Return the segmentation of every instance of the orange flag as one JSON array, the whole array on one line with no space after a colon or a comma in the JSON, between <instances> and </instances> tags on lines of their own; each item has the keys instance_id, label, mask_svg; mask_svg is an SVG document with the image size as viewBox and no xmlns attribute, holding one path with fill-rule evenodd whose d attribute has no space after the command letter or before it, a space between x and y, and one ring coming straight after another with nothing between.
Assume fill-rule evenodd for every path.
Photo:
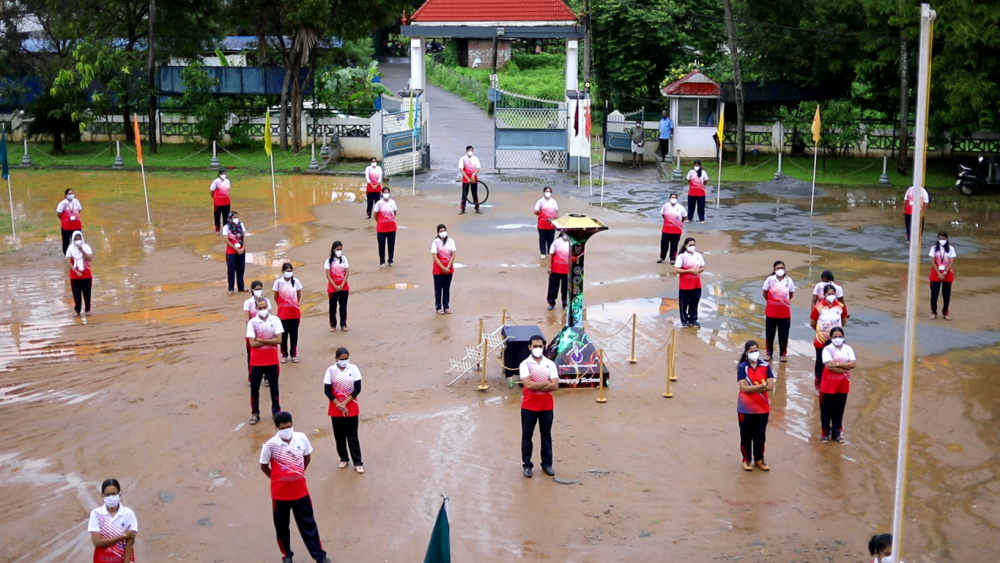
<instances>
[{"instance_id":1,"label":"orange flag","mask_svg":"<svg viewBox=\"0 0 1000 563\"><path fill-rule=\"evenodd\" d=\"M133 114L134 122L134 133L136 148L137 157L137 161L141 166L143 163L143 159L141 143L139 125L137 115Z\"/></svg>"},{"instance_id":2,"label":"orange flag","mask_svg":"<svg viewBox=\"0 0 1000 563\"><path fill-rule=\"evenodd\" d=\"M586 134L589 139L591 135L592 125L592 121L590 107L589 102L586 108Z\"/></svg>"}]
</instances>

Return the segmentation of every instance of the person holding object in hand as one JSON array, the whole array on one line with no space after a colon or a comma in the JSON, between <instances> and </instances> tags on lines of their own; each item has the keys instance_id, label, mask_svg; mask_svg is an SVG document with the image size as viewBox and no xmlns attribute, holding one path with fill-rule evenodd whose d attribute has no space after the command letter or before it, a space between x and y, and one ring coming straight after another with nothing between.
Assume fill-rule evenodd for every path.
<instances>
[{"instance_id":1,"label":"person holding object in hand","mask_svg":"<svg viewBox=\"0 0 1000 563\"><path fill-rule=\"evenodd\" d=\"M245 292L244 272L246 263L245 248L245 237L247 233L245 226L241 223L238 212L231 211L228 216L227 224L222 229L221 233L224 238L226 246L227 279L229 296L234 294L234 279L236 288L240 292Z\"/></svg>"},{"instance_id":2,"label":"person holding object in hand","mask_svg":"<svg viewBox=\"0 0 1000 563\"><path fill-rule=\"evenodd\" d=\"M460 210L460 214L464 214L470 189L471 190L476 213L481 214L480 206L478 198L478 173L481 168L480 160L475 156L471 145L466 147L466 154L460 158L459 167L462 178L462 197Z\"/></svg>"},{"instance_id":3,"label":"person holding object in hand","mask_svg":"<svg viewBox=\"0 0 1000 563\"><path fill-rule=\"evenodd\" d=\"M91 308L91 295L93 278L90 265L93 258L93 251L90 245L86 244L81 231L74 231L71 238L72 242L65 254L66 260L69 267L69 276L74 302L75 316L86 315L90 314ZM81 309L81 300L83 304Z\"/></svg>"}]
</instances>

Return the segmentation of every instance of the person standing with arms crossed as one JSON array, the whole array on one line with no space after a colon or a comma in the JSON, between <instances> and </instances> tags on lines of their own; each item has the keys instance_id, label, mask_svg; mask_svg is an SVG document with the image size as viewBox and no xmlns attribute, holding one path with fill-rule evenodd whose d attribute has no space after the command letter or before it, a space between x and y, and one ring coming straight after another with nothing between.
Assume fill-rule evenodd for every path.
<instances>
[{"instance_id":1,"label":"person standing with arms crossed","mask_svg":"<svg viewBox=\"0 0 1000 563\"><path fill-rule=\"evenodd\" d=\"M759 346L755 341L749 340L745 344L737 369L737 379L740 389L737 407L741 441L741 451L743 458L743 470L752 471L754 464L761 470L769 471L769 467L764 460L766 433L770 409L768 392L774 389L774 375L768 363L760 360Z\"/></svg>"},{"instance_id":2,"label":"person standing with arms crossed","mask_svg":"<svg viewBox=\"0 0 1000 563\"><path fill-rule=\"evenodd\" d=\"M526 478L531 478L533 465L531 460L533 447L532 440L536 424L538 425L541 441L541 467L548 476L554 476L551 432L554 416L554 404L552 392L558 389L559 382L558 369L554 362L543 356L545 343L542 335L533 335L529 341L531 356L523 361L519 367L519 373L523 388L521 411L522 434L521 446L523 473Z\"/></svg>"},{"instance_id":3,"label":"person standing with arms crossed","mask_svg":"<svg viewBox=\"0 0 1000 563\"><path fill-rule=\"evenodd\" d=\"M707 172L702 168L700 160L694 160L693 167L688 173L686 178L688 182L688 222L693 222L696 209L700 223L705 224L705 212L706 190L705 186L709 179Z\"/></svg>"},{"instance_id":4,"label":"person standing with arms crossed","mask_svg":"<svg viewBox=\"0 0 1000 563\"><path fill-rule=\"evenodd\" d=\"M223 220L227 218L230 212L231 201L230 196L231 184L227 177L226 170L222 169L218 171L218 177L214 179L210 186L210 194L213 198L215 231L216 235L220 235L220 230Z\"/></svg>"},{"instance_id":5,"label":"person standing with arms crossed","mask_svg":"<svg viewBox=\"0 0 1000 563\"><path fill-rule=\"evenodd\" d=\"M365 170L367 203L366 208L367 219L371 218L374 204L378 201L382 188L383 171L375 157L371 157L370 165Z\"/></svg>"},{"instance_id":6,"label":"person standing with arms crossed","mask_svg":"<svg viewBox=\"0 0 1000 563\"><path fill-rule=\"evenodd\" d=\"M293 515L304 543L311 557L318 563L331 563L321 542L305 477L305 473L311 461L312 446L305 434L294 431L292 415L287 412L278 412L273 416L277 433L263 445L259 462L263 473L269 477L272 502L272 514L278 545L283 557L282 563L292 563L294 554L290 546L289 512Z\"/></svg>"},{"instance_id":7,"label":"person standing with arms crossed","mask_svg":"<svg viewBox=\"0 0 1000 563\"><path fill-rule=\"evenodd\" d=\"M259 393L262 380L266 380L270 391L271 406L272 414L280 412L280 405L278 385L279 367L277 346L281 343L283 330L282 323L268 312L269 304L265 298L259 297L256 301L257 315L249 320L245 334L251 348L250 357L250 399L252 415L249 421L249 425L255 425L260 421L259 410Z\"/></svg>"},{"instance_id":8,"label":"person standing with arms crossed","mask_svg":"<svg viewBox=\"0 0 1000 563\"><path fill-rule=\"evenodd\" d=\"M552 196L552 189L547 186L543 189L543 197L537 201L534 207L534 214L538 217L537 224L539 239L540 258L545 259L549 250L553 243L555 238L555 227L549 220L558 218L558 205L556 201Z\"/></svg>"},{"instance_id":9,"label":"person standing with arms crossed","mask_svg":"<svg viewBox=\"0 0 1000 563\"><path fill-rule=\"evenodd\" d=\"M354 462L356 473L363 474L364 470L358 434L359 422L359 406L357 398L361 391L362 377L357 366L349 362L349 350L340 346L335 352L336 364L329 366L324 375L324 392L329 401L328 416L330 416L339 458L339 468L346 468L350 458Z\"/></svg>"},{"instance_id":10,"label":"person standing with arms crossed","mask_svg":"<svg viewBox=\"0 0 1000 563\"><path fill-rule=\"evenodd\" d=\"M60 220L62 240L62 251L64 255L71 244L71 237L74 231L82 231L82 223L80 217L82 206L81 202L75 198L75 192L71 189L66 189L64 193L64 199L60 201L56 208L56 213Z\"/></svg>"},{"instance_id":11,"label":"person standing with arms crossed","mask_svg":"<svg viewBox=\"0 0 1000 563\"><path fill-rule=\"evenodd\" d=\"M380 264L380 268L386 268L386 250L388 250L388 267L394 267L394 251L397 227L396 218L398 207L396 203L391 197L390 189L387 187L382 190L382 199L375 204L373 211L376 215L376 222L377 240Z\"/></svg>"},{"instance_id":12,"label":"person standing with arms crossed","mask_svg":"<svg viewBox=\"0 0 1000 563\"><path fill-rule=\"evenodd\" d=\"M629 130L631 144L632 162L631 169L642 169L643 161L645 137L645 131L641 120L637 120L635 126Z\"/></svg>"},{"instance_id":13,"label":"person standing with arms crossed","mask_svg":"<svg viewBox=\"0 0 1000 563\"><path fill-rule=\"evenodd\" d=\"M674 126L667 110L664 110L659 124L659 145L662 161L666 162L667 157L670 155L669 148L669 144Z\"/></svg>"},{"instance_id":14,"label":"person standing with arms crossed","mask_svg":"<svg viewBox=\"0 0 1000 563\"><path fill-rule=\"evenodd\" d=\"M480 206L478 198L478 173L481 168L480 160L475 156L473 147L471 145L466 147L466 154L462 156L459 163L459 167L462 177L462 199L461 203L460 214L464 214L470 189L471 191L476 214L481 214Z\"/></svg>"},{"instance_id":15,"label":"person standing with arms crossed","mask_svg":"<svg viewBox=\"0 0 1000 563\"><path fill-rule=\"evenodd\" d=\"M663 218L663 224L661 236L659 258L656 263L663 263L669 254L669 260L671 264L676 260L680 239L683 229L683 222L687 215L687 211L682 205L678 204L678 198L676 192L669 194L669 201L662 206L660 213Z\"/></svg>"},{"instance_id":16,"label":"person standing with arms crossed","mask_svg":"<svg viewBox=\"0 0 1000 563\"><path fill-rule=\"evenodd\" d=\"M700 328L698 321L698 311L702 290L700 274L705 270L705 262L702 254L696 251L695 238L689 237L684 240L683 247L684 251L679 253L674 264L675 272L679 274L679 294L678 301L682 328L690 326Z\"/></svg>"},{"instance_id":17,"label":"person standing with arms crossed","mask_svg":"<svg viewBox=\"0 0 1000 563\"><path fill-rule=\"evenodd\" d=\"M136 516L132 510L120 504L120 483L115 479L107 479L102 483L101 492L104 502L103 506L91 510L87 530L90 534L95 549L93 559L94 563L134 563L134 543L138 528Z\"/></svg>"},{"instance_id":18,"label":"person standing with arms crossed","mask_svg":"<svg viewBox=\"0 0 1000 563\"><path fill-rule=\"evenodd\" d=\"M300 300L303 287L300 281L294 277L293 265L287 262L282 265L282 276L276 279L272 288L274 298L278 308L278 317L283 328L282 338L280 343L282 356L281 363L287 363L290 354L292 363L298 363L297 349L299 329L301 318Z\"/></svg>"},{"instance_id":19,"label":"person standing with arms crossed","mask_svg":"<svg viewBox=\"0 0 1000 563\"><path fill-rule=\"evenodd\" d=\"M559 237L554 241L550 250L551 259L549 269L549 275L547 296L548 310L554 310L557 296L561 290L561 300L563 310L567 307L568 280L570 256L570 245L567 233L560 233Z\"/></svg>"},{"instance_id":20,"label":"person standing with arms crossed","mask_svg":"<svg viewBox=\"0 0 1000 563\"><path fill-rule=\"evenodd\" d=\"M915 198L913 185L906 190L904 197L904 221L906 232L906 242L909 243L911 238L911 228L913 207L913 203ZM925 188L921 187L921 224L918 232L922 235L926 216L925 212L930 200L929 194Z\"/></svg>"},{"instance_id":21,"label":"person standing with arms crossed","mask_svg":"<svg viewBox=\"0 0 1000 563\"><path fill-rule=\"evenodd\" d=\"M823 350L830 342L832 329L836 327L844 328L849 317L846 306L836 298L836 289L831 285L827 285L824 289L824 298L812 310L810 317L810 325L815 331L814 346L816 353L816 358L814 370L816 391L820 390L824 367L823 358Z\"/></svg>"}]
</instances>

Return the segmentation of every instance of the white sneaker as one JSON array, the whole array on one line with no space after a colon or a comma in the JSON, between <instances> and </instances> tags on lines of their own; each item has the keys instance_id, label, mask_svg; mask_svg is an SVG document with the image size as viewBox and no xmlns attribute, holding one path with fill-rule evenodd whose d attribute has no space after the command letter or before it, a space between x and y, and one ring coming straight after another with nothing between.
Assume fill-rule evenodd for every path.
<instances>
[{"instance_id":1,"label":"white sneaker","mask_svg":"<svg viewBox=\"0 0 1000 563\"><path fill-rule=\"evenodd\" d=\"M542 259L544 259L548 256L545 254L541 254L540 257Z\"/></svg>"}]
</instances>

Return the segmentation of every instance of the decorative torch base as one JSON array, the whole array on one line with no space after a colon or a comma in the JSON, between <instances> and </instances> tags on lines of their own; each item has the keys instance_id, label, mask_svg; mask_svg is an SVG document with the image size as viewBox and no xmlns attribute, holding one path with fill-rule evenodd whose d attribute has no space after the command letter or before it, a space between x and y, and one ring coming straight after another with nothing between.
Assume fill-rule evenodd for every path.
<instances>
[{"instance_id":1,"label":"decorative torch base","mask_svg":"<svg viewBox=\"0 0 1000 563\"><path fill-rule=\"evenodd\" d=\"M597 350L582 327L564 327L547 347L545 355L554 361L558 369L560 379L559 388L595 388L599 386L598 372L600 363ZM606 364L602 375L605 387L608 387L609 374Z\"/></svg>"}]
</instances>

